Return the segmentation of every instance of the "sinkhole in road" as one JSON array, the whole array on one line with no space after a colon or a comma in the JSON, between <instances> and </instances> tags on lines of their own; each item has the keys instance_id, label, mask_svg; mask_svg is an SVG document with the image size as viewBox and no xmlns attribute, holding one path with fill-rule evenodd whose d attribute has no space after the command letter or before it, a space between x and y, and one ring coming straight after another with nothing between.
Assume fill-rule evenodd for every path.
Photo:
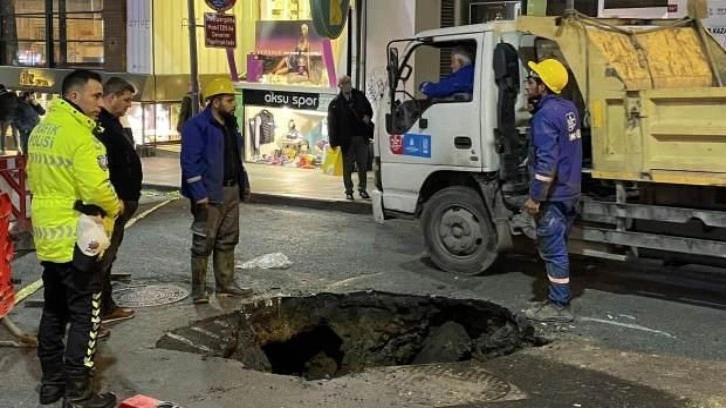
<instances>
[{"instance_id":1,"label":"sinkhole in road","mask_svg":"<svg viewBox=\"0 0 726 408\"><path fill-rule=\"evenodd\" d=\"M533 328L527 321L502 307L486 301L453 299L440 297L402 295L368 291L345 294L326 293L307 297L283 297L260 300L242 306L238 312L196 322L165 334L157 343L157 347L239 360L246 368L276 374L299 376L309 380L332 378L360 372L372 367L419 365L484 360L509 354L525 347L540 345Z\"/></svg>"}]
</instances>

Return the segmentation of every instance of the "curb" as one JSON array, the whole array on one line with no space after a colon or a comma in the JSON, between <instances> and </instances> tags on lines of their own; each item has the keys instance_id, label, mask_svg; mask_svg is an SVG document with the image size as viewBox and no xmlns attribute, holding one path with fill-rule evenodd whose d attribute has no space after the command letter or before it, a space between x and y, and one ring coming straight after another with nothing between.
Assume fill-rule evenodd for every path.
<instances>
[{"instance_id":1,"label":"curb","mask_svg":"<svg viewBox=\"0 0 726 408\"><path fill-rule=\"evenodd\" d=\"M353 201L335 200L278 194L262 193L253 193L249 204L279 206L286 206L303 208L326 211L361 215L366 214L372 214L372 203L368 201ZM165 192L178 192L180 188L166 185L144 184L143 189L160 191Z\"/></svg>"}]
</instances>

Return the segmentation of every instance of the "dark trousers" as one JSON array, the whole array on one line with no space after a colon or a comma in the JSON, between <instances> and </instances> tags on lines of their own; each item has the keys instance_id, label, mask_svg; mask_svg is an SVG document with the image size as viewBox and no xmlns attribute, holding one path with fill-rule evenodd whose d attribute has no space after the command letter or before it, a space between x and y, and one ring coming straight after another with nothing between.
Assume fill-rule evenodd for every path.
<instances>
[{"instance_id":1,"label":"dark trousers","mask_svg":"<svg viewBox=\"0 0 726 408\"><path fill-rule=\"evenodd\" d=\"M545 202L541 203L540 215L537 221L537 231L538 247L540 255L545 262L548 278L550 282L549 289L549 299L554 303L561 306L569 305L571 299L569 257L567 245L568 236L577 214L577 201L571 202Z\"/></svg>"},{"instance_id":2,"label":"dark trousers","mask_svg":"<svg viewBox=\"0 0 726 408\"><path fill-rule=\"evenodd\" d=\"M354 167L354 163L357 168L359 182L358 183L358 192L366 191L367 185L368 149L366 138L362 137L352 137L350 144L343 152L343 166L344 174L343 174L345 190L346 194L353 194L353 188L352 174Z\"/></svg>"},{"instance_id":3,"label":"dark trousers","mask_svg":"<svg viewBox=\"0 0 726 408\"><path fill-rule=\"evenodd\" d=\"M94 365L98 330L101 323L101 300L102 278L99 272L81 272L70 264L44 263L43 281L44 285L44 305L38 335L38 355L43 373L43 383L56 384L65 382L66 378L75 379L84 379L91 375ZM63 343L68 323L67 344Z\"/></svg>"},{"instance_id":4,"label":"dark trousers","mask_svg":"<svg viewBox=\"0 0 726 408\"><path fill-rule=\"evenodd\" d=\"M124 237L125 229L126 225L138 209L138 201L124 201L124 212L118 216L115 222L114 229L110 242L110 246L105 252L102 259L103 277L102 314L105 316L117 308L112 296L111 272L113 264L116 260L118 251Z\"/></svg>"}]
</instances>

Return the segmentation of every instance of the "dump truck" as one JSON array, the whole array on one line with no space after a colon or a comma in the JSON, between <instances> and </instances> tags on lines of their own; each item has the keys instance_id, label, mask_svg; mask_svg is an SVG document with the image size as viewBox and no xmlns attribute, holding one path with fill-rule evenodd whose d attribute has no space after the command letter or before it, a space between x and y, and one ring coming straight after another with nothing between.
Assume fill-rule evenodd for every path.
<instances>
[{"instance_id":1,"label":"dump truck","mask_svg":"<svg viewBox=\"0 0 726 408\"><path fill-rule=\"evenodd\" d=\"M689 3L689 17L677 20L595 19L570 10L564 16L548 17L523 16L515 20L424 31L414 37L391 41L388 46L387 91L381 105L375 154L374 169L377 190L373 194L375 215L382 222L388 216L400 214L420 218L426 247L434 264L444 271L475 275L489 269L499 255L513 249L516 235L535 236L534 221L520 210L528 195L529 179L526 163L530 144L528 100L524 88L528 62L554 57L566 65L571 79L562 95L576 103L582 119L583 157L583 194L576 234L578 253L624 261L634 256L656 255L684 262L718 263L726 257L726 92L726 52L701 24L702 2ZM418 83L410 79L430 72L432 81L438 80L439 62L454 49L464 47L474 58L474 92L427 100L415 94Z\"/></svg>"}]
</instances>

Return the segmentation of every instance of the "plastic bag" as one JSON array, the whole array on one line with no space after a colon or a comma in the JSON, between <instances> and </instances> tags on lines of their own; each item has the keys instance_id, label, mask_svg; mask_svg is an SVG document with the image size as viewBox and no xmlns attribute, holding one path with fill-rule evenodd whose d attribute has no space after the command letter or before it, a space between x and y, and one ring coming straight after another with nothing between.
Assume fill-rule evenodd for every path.
<instances>
[{"instance_id":1,"label":"plastic bag","mask_svg":"<svg viewBox=\"0 0 726 408\"><path fill-rule=\"evenodd\" d=\"M237 268L242 269L288 269L292 264L288 257L282 253L278 252L264 255L237 265Z\"/></svg>"},{"instance_id":2,"label":"plastic bag","mask_svg":"<svg viewBox=\"0 0 726 408\"><path fill-rule=\"evenodd\" d=\"M322 169L325 174L339 177L343 175L343 166L342 153L340 148L332 148L327 151L322 165Z\"/></svg>"}]
</instances>

